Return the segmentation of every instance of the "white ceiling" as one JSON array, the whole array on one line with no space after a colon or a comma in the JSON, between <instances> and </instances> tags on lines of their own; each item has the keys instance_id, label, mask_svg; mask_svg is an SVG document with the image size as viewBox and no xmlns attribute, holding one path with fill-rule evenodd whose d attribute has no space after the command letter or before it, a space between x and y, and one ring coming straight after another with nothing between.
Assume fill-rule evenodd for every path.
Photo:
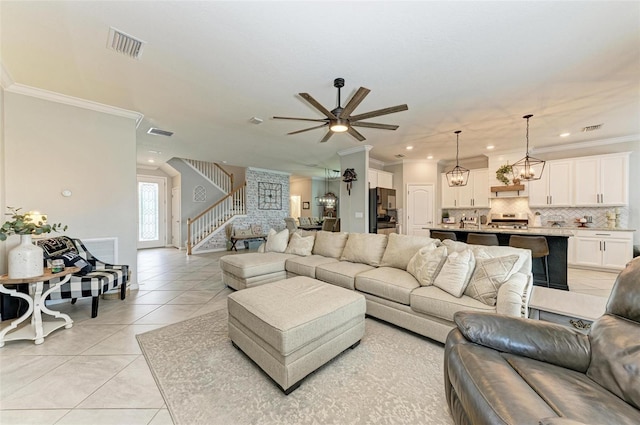
<instances>
[{"instance_id":1,"label":"white ceiling","mask_svg":"<svg viewBox=\"0 0 640 425\"><path fill-rule=\"evenodd\" d=\"M396 153L411 159L450 160L455 157L455 130L460 130L460 158L487 155L487 144L502 150L525 149L525 114L531 113L530 137L533 150L590 141L629 140L640 134L640 2L587 1L556 2L320 2L58 1L32 2L3 0L0 4L1 63L12 82L138 112L145 116L138 129L138 162L145 165L150 158L161 163L175 156L286 171L299 175L324 176L324 168L339 168L338 151L364 144L372 145L371 157L387 163L397 161ZM367 141L359 142L347 134L334 135L328 143L318 144L326 129L318 129L287 137L286 133L315 125L308 122L272 120L273 115L314 118L324 118L296 94L308 92L329 109L336 107L335 77L346 78L342 106L360 85L372 90L354 114L405 103L410 110L369 120L401 126L395 131L360 128ZM110 25L147 42L141 60L134 60L106 48ZM175 132L170 139L147 134L151 126ZM605 124L598 132L582 133L582 127ZM248 122L254 116L265 120L259 126ZM559 138L562 132L571 132L571 137Z\"/></svg>"}]
</instances>

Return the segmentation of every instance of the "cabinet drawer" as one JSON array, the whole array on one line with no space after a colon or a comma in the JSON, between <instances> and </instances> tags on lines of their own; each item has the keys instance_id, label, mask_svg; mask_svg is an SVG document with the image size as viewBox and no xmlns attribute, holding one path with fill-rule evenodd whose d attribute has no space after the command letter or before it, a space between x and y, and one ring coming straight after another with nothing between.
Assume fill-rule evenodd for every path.
<instances>
[{"instance_id":1,"label":"cabinet drawer","mask_svg":"<svg viewBox=\"0 0 640 425\"><path fill-rule=\"evenodd\" d=\"M588 333L591 327L592 321L586 319L582 319L563 315L545 311L540 311L538 316L539 320L550 322L566 326L583 333Z\"/></svg>"},{"instance_id":2,"label":"cabinet drawer","mask_svg":"<svg viewBox=\"0 0 640 425\"><path fill-rule=\"evenodd\" d=\"M620 231L598 230L574 230L575 236L586 237L590 237L604 239L609 238L622 239L626 239L633 240L633 232L627 231Z\"/></svg>"}]
</instances>

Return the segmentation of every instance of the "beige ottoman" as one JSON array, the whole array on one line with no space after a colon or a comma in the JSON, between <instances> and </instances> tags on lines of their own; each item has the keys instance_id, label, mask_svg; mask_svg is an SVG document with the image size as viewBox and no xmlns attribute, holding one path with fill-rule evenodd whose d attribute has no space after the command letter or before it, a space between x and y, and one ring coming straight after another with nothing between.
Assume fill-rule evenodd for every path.
<instances>
[{"instance_id":1,"label":"beige ottoman","mask_svg":"<svg viewBox=\"0 0 640 425\"><path fill-rule=\"evenodd\" d=\"M364 296L356 292L321 282L311 278L299 276L236 292L228 295L229 325L229 335L234 345L241 350L250 358L278 384L285 394L289 394L299 386L302 379L348 348L355 348L364 334L366 302Z\"/></svg>"},{"instance_id":2,"label":"beige ottoman","mask_svg":"<svg viewBox=\"0 0 640 425\"><path fill-rule=\"evenodd\" d=\"M222 273L222 279L224 284L236 290L239 290L287 278L285 263L287 259L297 257L297 255L271 252L263 253L254 253L227 255L220 258L219 262Z\"/></svg>"}]
</instances>

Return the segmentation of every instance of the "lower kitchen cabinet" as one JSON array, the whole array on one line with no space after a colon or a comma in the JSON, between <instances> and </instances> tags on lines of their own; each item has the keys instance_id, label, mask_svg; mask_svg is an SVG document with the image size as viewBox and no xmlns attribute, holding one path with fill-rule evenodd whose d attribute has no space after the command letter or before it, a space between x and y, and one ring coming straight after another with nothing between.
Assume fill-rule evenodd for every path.
<instances>
[{"instance_id":1,"label":"lower kitchen cabinet","mask_svg":"<svg viewBox=\"0 0 640 425\"><path fill-rule=\"evenodd\" d=\"M579 266L611 270L622 270L625 266L633 257L633 232L615 231L576 230L573 239L570 243L571 247L569 255L569 264Z\"/></svg>"}]
</instances>

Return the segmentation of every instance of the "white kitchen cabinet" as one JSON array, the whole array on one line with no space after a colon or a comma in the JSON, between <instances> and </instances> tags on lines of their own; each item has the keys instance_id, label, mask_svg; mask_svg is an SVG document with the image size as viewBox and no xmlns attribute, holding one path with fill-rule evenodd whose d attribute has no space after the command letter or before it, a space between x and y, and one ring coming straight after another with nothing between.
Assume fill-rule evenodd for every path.
<instances>
[{"instance_id":1,"label":"white kitchen cabinet","mask_svg":"<svg viewBox=\"0 0 640 425\"><path fill-rule=\"evenodd\" d=\"M612 154L575 159L574 202L575 206L621 206L628 205L628 166L629 158L628 154Z\"/></svg>"},{"instance_id":2,"label":"white kitchen cabinet","mask_svg":"<svg viewBox=\"0 0 640 425\"><path fill-rule=\"evenodd\" d=\"M633 232L609 231L585 230L576 230L573 243L573 253L568 257L569 264L592 268L622 270L625 266L633 257Z\"/></svg>"},{"instance_id":3,"label":"white kitchen cabinet","mask_svg":"<svg viewBox=\"0 0 640 425\"><path fill-rule=\"evenodd\" d=\"M572 205L573 182L572 175L574 161L570 160L559 160L557 161L548 161L545 166L542 176L539 180L533 180L528 183L529 189L529 207L564 207Z\"/></svg>"},{"instance_id":4,"label":"white kitchen cabinet","mask_svg":"<svg viewBox=\"0 0 640 425\"><path fill-rule=\"evenodd\" d=\"M441 208L489 208L489 190L488 169L478 169L476 170L471 170L468 181L466 186L456 187L449 187L447 179L446 173L442 173L441 178Z\"/></svg>"},{"instance_id":5,"label":"white kitchen cabinet","mask_svg":"<svg viewBox=\"0 0 640 425\"><path fill-rule=\"evenodd\" d=\"M369 187L372 188L380 187L383 188L393 189L393 174L388 172L383 171L374 169L368 169L368 177Z\"/></svg>"}]
</instances>

